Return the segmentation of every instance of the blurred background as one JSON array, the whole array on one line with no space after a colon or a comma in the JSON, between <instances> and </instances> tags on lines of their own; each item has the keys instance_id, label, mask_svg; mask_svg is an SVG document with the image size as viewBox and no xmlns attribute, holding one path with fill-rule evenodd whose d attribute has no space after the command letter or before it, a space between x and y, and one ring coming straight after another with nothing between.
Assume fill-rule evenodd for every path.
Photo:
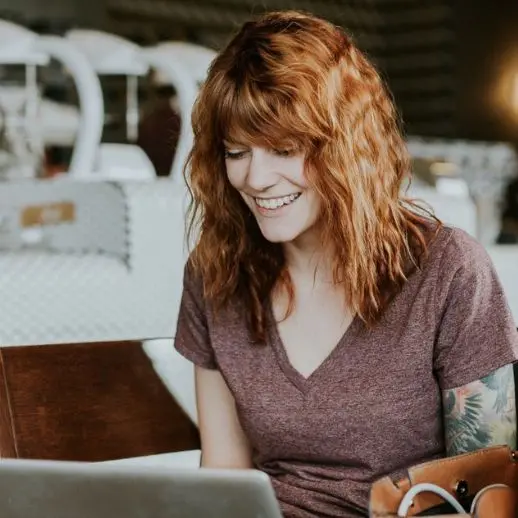
<instances>
[{"instance_id":1,"label":"blurred background","mask_svg":"<svg viewBox=\"0 0 518 518\"><path fill-rule=\"evenodd\" d=\"M188 251L183 232L186 194L180 172L192 140L189 120L191 108L210 61L243 22L264 11L293 8L307 10L345 27L379 68L391 90L402 117L415 177L407 193L428 203L445 222L456 225L481 241L493 260L516 320L518 320L518 2L470 0L125 0L0 0L0 289L0 374L6 394L0 393L0 416L7 416L9 433L0 431L0 456L38 457L95 461L141 458L198 448L192 367L173 351L172 344L182 286L183 267Z\"/></svg>"},{"instance_id":2,"label":"blurred background","mask_svg":"<svg viewBox=\"0 0 518 518\"><path fill-rule=\"evenodd\" d=\"M63 35L72 28L94 28L116 34L142 45L147 46L170 40L190 41L215 49L220 48L237 27L255 13L275 9L300 8L319 14L349 29L360 45L378 65L385 74L405 117L408 131L416 134L518 142L516 128L518 117L518 60L517 41L518 5L513 2L497 2L493 4L483 0L460 0L453 2L442 0L278 0L198 0L194 2L183 0L52 0L45 2L34 0L0 0L0 13L3 19L13 21L39 33ZM57 89L61 79L57 73L46 79L53 84L46 87Z\"/></svg>"}]
</instances>

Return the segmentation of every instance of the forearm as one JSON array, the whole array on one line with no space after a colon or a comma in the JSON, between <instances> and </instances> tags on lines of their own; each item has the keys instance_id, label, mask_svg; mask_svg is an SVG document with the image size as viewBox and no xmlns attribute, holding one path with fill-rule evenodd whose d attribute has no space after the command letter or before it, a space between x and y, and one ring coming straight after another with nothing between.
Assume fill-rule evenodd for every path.
<instances>
[{"instance_id":1,"label":"forearm","mask_svg":"<svg viewBox=\"0 0 518 518\"><path fill-rule=\"evenodd\" d=\"M443 391L443 413L447 456L451 456L479 449L493 445L508 445L515 450L517 446L517 420L514 373L512 364L501 368L482 379L458 388Z\"/></svg>"}]
</instances>

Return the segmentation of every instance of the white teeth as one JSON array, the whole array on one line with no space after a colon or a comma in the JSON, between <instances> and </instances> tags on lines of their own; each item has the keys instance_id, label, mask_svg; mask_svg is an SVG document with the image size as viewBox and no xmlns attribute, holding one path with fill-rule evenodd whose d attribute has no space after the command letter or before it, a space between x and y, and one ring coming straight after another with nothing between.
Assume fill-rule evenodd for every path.
<instances>
[{"instance_id":1,"label":"white teeth","mask_svg":"<svg viewBox=\"0 0 518 518\"><path fill-rule=\"evenodd\" d=\"M265 199L258 198L254 198L257 205L263 208L266 208L271 210L279 208L284 205L288 205L297 199L300 195L300 193L296 193L298 194L293 194L279 198Z\"/></svg>"}]
</instances>

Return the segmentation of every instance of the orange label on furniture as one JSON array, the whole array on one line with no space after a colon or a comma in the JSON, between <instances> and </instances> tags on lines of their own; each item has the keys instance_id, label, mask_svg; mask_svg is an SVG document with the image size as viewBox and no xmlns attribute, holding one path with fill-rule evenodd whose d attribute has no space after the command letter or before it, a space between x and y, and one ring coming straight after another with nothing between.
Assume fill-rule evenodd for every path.
<instances>
[{"instance_id":1,"label":"orange label on furniture","mask_svg":"<svg viewBox=\"0 0 518 518\"><path fill-rule=\"evenodd\" d=\"M39 205L32 205L24 207L21 212L21 226L24 228L36 226L54 225L62 223L67 223L75 221L75 205L71 202L60 202L58 203L54 203Z\"/></svg>"}]
</instances>

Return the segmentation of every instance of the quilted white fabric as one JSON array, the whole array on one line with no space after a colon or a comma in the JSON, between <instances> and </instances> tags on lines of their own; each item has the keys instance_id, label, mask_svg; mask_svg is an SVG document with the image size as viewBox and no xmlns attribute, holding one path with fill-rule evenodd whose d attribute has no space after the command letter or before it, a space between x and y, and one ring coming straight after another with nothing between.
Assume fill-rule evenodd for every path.
<instances>
[{"instance_id":1,"label":"quilted white fabric","mask_svg":"<svg viewBox=\"0 0 518 518\"><path fill-rule=\"evenodd\" d=\"M12 244L9 250L0 250L0 343L4 346L111 340L162 338L173 336L181 292L183 268L187 253L184 236L185 193L165 178L152 183L110 184L103 183L87 184L79 182L26 182L17 187L11 205L17 206L23 202L61 200L74 194L78 208L85 199L88 209L77 211L76 235L70 227L69 241L65 242L62 235L48 241L45 247L23 248ZM1 184L0 198L11 188L14 184Z\"/></svg>"},{"instance_id":2,"label":"quilted white fabric","mask_svg":"<svg viewBox=\"0 0 518 518\"><path fill-rule=\"evenodd\" d=\"M21 252L25 249L45 251L51 255L63 253L89 256L95 254L113 256L123 261L128 260L130 239L128 200L122 186L112 183L79 184L70 180L9 182L0 184L0 252ZM23 210L31 206L40 205L50 206L51 203L72 202L75 212L75 222L26 227L23 228L20 221ZM41 217L51 223L53 208L49 207ZM35 254L30 260L34 260Z\"/></svg>"},{"instance_id":3,"label":"quilted white fabric","mask_svg":"<svg viewBox=\"0 0 518 518\"><path fill-rule=\"evenodd\" d=\"M195 392L194 369L193 364L179 354L174 348L172 339L160 339L158 340L149 340L144 343L144 350L151 361L155 371L163 383L174 397L177 402L194 423L198 422Z\"/></svg>"}]
</instances>

